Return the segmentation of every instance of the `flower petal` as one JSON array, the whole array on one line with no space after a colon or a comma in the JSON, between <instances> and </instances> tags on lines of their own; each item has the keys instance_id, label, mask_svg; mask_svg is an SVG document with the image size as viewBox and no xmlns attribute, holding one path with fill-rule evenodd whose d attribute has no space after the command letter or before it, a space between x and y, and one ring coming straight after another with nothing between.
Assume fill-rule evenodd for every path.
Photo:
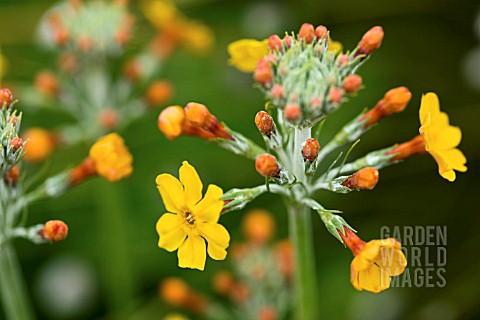
<instances>
[{"instance_id":1,"label":"flower petal","mask_svg":"<svg viewBox=\"0 0 480 320\"><path fill-rule=\"evenodd\" d=\"M223 190L219 187L215 185L209 185L204 197L193 209L192 211L196 217L196 218L209 223L217 223L224 204L223 200L220 199L223 195Z\"/></svg>"},{"instance_id":2,"label":"flower petal","mask_svg":"<svg viewBox=\"0 0 480 320\"><path fill-rule=\"evenodd\" d=\"M200 225L199 224L200 234L207 240L208 246L208 253L211 258L217 260L224 260L227 254L226 249L229 246L230 236L227 230L222 225L218 224L213 224L205 223Z\"/></svg>"},{"instance_id":3,"label":"flower petal","mask_svg":"<svg viewBox=\"0 0 480 320\"><path fill-rule=\"evenodd\" d=\"M382 247L378 256L375 260L375 263L391 276L395 276L399 275L403 273L407 263L404 253L400 250L396 248L392 248Z\"/></svg>"},{"instance_id":4,"label":"flower petal","mask_svg":"<svg viewBox=\"0 0 480 320\"><path fill-rule=\"evenodd\" d=\"M159 235L159 239L158 246L167 250L171 252L179 248L185 239L186 238L186 234L183 227L183 219L179 216L175 214L166 213L161 216L156 225L156 230Z\"/></svg>"},{"instance_id":5,"label":"flower petal","mask_svg":"<svg viewBox=\"0 0 480 320\"><path fill-rule=\"evenodd\" d=\"M206 256L206 249L205 240L199 236L193 236L189 235L187 239L183 243L180 247L178 251L179 267L185 268L198 269L203 271L205 266Z\"/></svg>"},{"instance_id":6,"label":"flower petal","mask_svg":"<svg viewBox=\"0 0 480 320\"><path fill-rule=\"evenodd\" d=\"M445 149L449 149L457 147L460 143L462 136L461 129L458 127L453 126L449 126L445 128L440 132L438 134L435 138L434 143L434 148Z\"/></svg>"},{"instance_id":7,"label":"flower petal","mask_svg":"<svg viewBox=\"0 0 480 320\"><path fill-rule=\"evenodd\" d=\"M201 181L194 167L190 165L187 161L184 161L182 165L179 170L179 174L180 180L184 187L185 203L189 209L190 209L201 200L202 196L202 190L203 186Z\"/></svg>"},{"instance_id":8,"label":"flower petal","mask_svg":"<svg viewBox=\"0 0 480 320\"><path fill-rule=\"evenodd\" d=\"M371 292L376 293L380 292L389 288L391 280L388 272L383 270L373 263L366 269L360 271L355 269L355 259L351 266L351 282L354 287L358 290L365 290Z\"/></svg>"},{"instance_id":9,"label":"flower petal","mask_svg":"<svg viewBox=\"0 0 480 320\"><path fill-rule=\"evenodd\" d=\"M184 198L185 200L183 187L179 180L169 174L162 174L156 177L156 181L157 187L159 191L168 212L179 213L184 209L185 205Z\"/></svg>"},{"instance_id":10,"label":"flower petal","mask_svg":"<svg viewBox=\"0 0 480 320\"><path fill-rule=\"evenodd\" d=\"M430 92L423 95L421 100L421 104L419 112L420 123L423 125L426 119L427 114L430 113L434 116L440 112L440 106L438 97L435 93L431 92Z\"/></svg>"}]
</instances>

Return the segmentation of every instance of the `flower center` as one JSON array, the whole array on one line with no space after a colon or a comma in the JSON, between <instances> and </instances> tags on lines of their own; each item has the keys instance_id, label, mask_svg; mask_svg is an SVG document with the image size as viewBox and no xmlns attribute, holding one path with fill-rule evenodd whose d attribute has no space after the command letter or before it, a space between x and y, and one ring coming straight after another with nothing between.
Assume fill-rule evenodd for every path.
<instances>
[{"instance_id":1,"label":"flower center","mask_svg":"<svg viewBox=\"0 0 480 320\"><path fill-rule=\"evenodd\" d=\"M185 214L185 218L187 222L191 225L193 225L195 222L195 220L193 216L190 212L186 212Z\"/></svg>"}]
</instances>

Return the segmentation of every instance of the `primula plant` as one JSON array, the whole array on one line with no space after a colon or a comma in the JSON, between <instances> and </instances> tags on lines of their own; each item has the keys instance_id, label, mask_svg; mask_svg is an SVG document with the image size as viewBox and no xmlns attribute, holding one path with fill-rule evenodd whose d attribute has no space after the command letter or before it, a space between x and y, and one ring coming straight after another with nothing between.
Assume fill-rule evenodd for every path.
<instances>
[{"instance_id":1,"label":"primula plant","mask_svg":"<svg viewBox=\"0 0 480 320\"><path fill-rule=\"evenodd\" d=\"M38 244L61 241L67 237L68 227L63 221L55 220L36 225L27 225L28 206L39 200L59 197L89 177L101 176L110 181L117 181L130 175L132 171L132 156L125 146L121 137L114 133L101 138L91 147L88 157L79 165L47 178L43 181L33 178L36 174L23 169L22 160L27 152L26 145L36 143L19 137L22 114L13 109L17 102L8 88L0 89L0 296L5 319L27 320L35 318L29 302L13 242L17 238L23 238L34 244Z\"/></svg>"},{"instance_id":2,"label":"primula plant","mask_svg":"<svg viewBox=\"0 0 480 320\"><path fill-rule=\"evenodd\" d=\"M461 130L449 124L448 116L440 110L438 98L434 92L424 95L420 104L420 134L409 141L371 152L348 163L348 155L361 136L383 118L402 111L411 99L411 92L405 87L392 88L371 109L362 111L321 147L318 140L325 140L320 129L329 116L355 95L362 86L362 78L356 73L380 46L384 35L383 29L378 26L368 30L352 51L328 50L331 42L327 27L303 24L298 34L287 34L282 38L274 34L265 41L245 40L230 45L231 63L244 71L252 71L258 88L263 92L267 101L265 109L255 115L255 123L266 144L265 149L218 121L203 104L192 102L185 107L171 106L162 111L158 120L159 129L171 140L183 135L196 136L255 161L256 171L266 178L264 184L246 189L232 189L225 193L218 187L211 185L201 201L202 184L195 170L185 162L180 169L180 181L168 174L161 174L156 181L168 213L161 216L157 224L160 247L170 251L178 250L179 266L203 270L207 251L212 259L224 259L229 241L228 233L218 222L221 215L242 208L256 197L268 191L283 197L288 212L290 239L292 243L296 315L297 319L317 319L318 296L314 248L312 237L311 212L317 213L330 233L352 251L354 257L350 267L350 281L356 289L377 293L390 287L391 277L402 274L407 264L399 242L392 238L365 242L356 235L356 231L342 218L341 211L324 208L316 197L317 191L322 189L343 194L358 190L370 190L378 183L380 169L416 154L431 154L437 163L440 175L450 181L455 180L455 171L466 172L466 158L457 148L461 138ZM347 148L344 157L339 148Z\"/></svg>"}]
</instances>

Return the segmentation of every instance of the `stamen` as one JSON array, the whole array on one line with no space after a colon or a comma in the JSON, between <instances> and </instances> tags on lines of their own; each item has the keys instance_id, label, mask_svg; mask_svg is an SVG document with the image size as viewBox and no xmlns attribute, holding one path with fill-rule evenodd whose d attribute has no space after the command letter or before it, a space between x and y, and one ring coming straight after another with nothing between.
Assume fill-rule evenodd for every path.
<instances>
[{"instance_id":1,"label":"stamen","mask_svg":"<svg viewBox=\"0 0 480 320\"><path fill-rule=\"evenodd\" d=\"M193 225L195 221L194 217L193 216L190 212L187 212L185 216L186 221L190 224Z\"/></svg>"}]
</instances>

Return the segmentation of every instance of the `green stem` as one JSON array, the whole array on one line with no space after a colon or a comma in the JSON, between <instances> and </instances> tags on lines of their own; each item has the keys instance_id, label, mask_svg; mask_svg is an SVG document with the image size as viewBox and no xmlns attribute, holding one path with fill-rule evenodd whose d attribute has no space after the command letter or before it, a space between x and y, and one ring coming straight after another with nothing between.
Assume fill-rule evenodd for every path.
<instances>
[{"instance_id":1,"label":"green stem","mask_svg":"<svg viewBox=\"0 0 480 320\"><path fill-rule=\"evenodd\" d=\"M15 320L30 320L35 318L27 292L25 283L21 271L17 256L10 242L5 242L0 247L0 296L2 303L4 314L6 319Z\"/></svg>"}]
</instances>

